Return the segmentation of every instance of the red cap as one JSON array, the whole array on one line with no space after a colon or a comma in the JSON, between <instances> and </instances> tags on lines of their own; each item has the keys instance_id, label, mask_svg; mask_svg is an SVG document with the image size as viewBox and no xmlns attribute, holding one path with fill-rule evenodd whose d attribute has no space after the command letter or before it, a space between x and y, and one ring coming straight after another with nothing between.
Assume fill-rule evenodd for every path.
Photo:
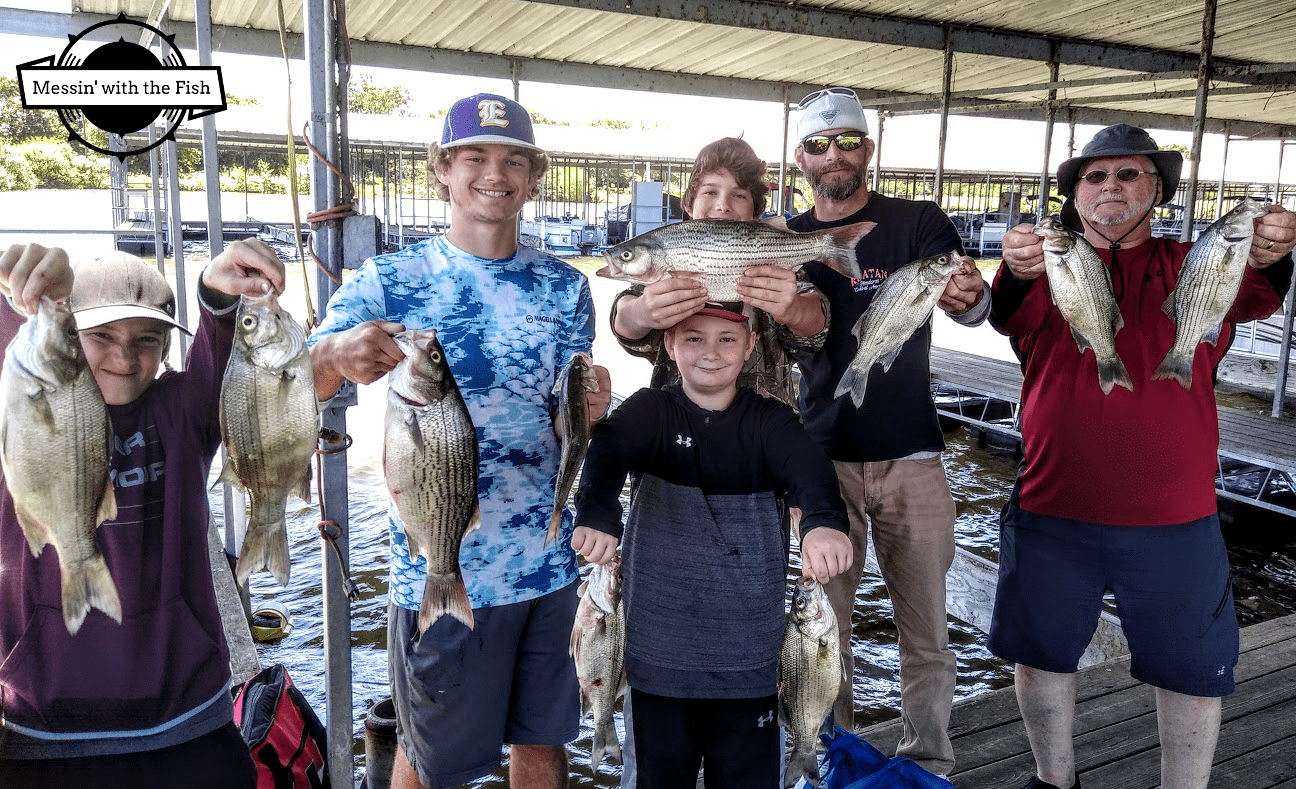
<instances>
[{"instance_id":1,"label":"red cap","mask_svg":"<svg viewBox=\"0 0 1296 789\"><path fill-rule=\"evenodd\" d=\"M730 303L713 303L709 302L696 314L720 318L734 322L748 322L748 317L742 313L742 305L740 302Z\"/></svg>"}]
</instances>

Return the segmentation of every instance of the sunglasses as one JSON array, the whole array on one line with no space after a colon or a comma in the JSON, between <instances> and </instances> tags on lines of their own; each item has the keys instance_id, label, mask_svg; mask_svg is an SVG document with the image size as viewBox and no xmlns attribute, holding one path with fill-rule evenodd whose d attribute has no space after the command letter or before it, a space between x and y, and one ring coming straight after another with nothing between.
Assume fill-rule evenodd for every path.
<instances>
[{"instance_id":1,"label":"sunglasses","mask_svg":"<svg viewBox=\"0 0 1296 789\"><path fill-rule=\"evenodd\" d=\"M847 131L831 135L813 135L802 140L801 144L804 151L812 155L820 155L826 153L831 143L835 143L839 150L845 152L854 151L862 146L866 138L862 132L856 131Z\"/></svg>"},{"instance_id":2,"label":"sunglasses","mask_svg":"<svg viewBox=\"0 0 1296 789\"><path fill-rule=\"evenodd\" d=\"M1146 174L1157 175L1156 171L1143 171L1133 167L1128 167L1117 170L1114 174L1119 181L1126 182L1131 182L1136 180L1140 176ZM1104 170L1092 170L1083 175L1082 179L1090 184L1097 185L1105 183L1111 173Z\"/></svg>"},{"instance_id":3,"label":"sunglasses","mask_svg":"<svg viewBox=\"0 0 1296 789\"><path fill-rule=\"evenodd\" d=\"M799 102L798 107L803 110L809 105L820 98L827 95L841 95L853 98L858 99L857 95L853 89L842 87L832 87L816 91L806 96Z\"/></svg>"}]
</instances>

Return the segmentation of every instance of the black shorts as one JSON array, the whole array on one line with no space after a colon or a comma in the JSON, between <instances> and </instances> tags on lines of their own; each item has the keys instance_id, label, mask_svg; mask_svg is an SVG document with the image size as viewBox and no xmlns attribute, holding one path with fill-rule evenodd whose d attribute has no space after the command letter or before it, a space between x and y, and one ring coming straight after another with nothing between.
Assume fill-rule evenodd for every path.
<instances>
[{"instance_id":1,"label":"black shorts","mask_svg":"<svg viewBox=\"0 0 1296 789\"><path fill-rule=\"evenodd\" d=\"M0 760L0 787L30 787L42 789L86 789L90 787L128 787L138 789L256 789L256 769L247 745L233 721L208 734L178 745L156 750L120 754L45 760Z\"/></svg>"},{"instance_id":2,"label":"black shorts","mask_svg":"<svg viewBox=\"0 0 1296 789\"><path fill-rule=\"evenodd\" d=\"M777 716L777 694L753 699L686 699L663 697L632 689L630 693L634 719L633 730L637 775L637 789L672 789L695 786L699 767L705 758L704 777L706 789L777 789L781 765L781 731Z\"/></svg>"}]
</instances>

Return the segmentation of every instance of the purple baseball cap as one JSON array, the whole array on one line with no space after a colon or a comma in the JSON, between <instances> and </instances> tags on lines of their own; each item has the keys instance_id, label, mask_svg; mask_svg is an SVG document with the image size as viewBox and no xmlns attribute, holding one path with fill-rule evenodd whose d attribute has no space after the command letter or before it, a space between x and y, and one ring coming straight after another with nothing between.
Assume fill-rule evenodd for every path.
<instances>
[{"instance_id":1,"label":"purple baseball cap","mask_svg":"<svg viewBox=\"0 0 1296 789\"><path fill-rule=\"evenodd\" d=\"M528 112L519 103L495 94L480 93L457 101L446 114L440 146L444 148L475 144L505 144L543 152L536 144L531 119Z\"/></svg>"}]
</instances>

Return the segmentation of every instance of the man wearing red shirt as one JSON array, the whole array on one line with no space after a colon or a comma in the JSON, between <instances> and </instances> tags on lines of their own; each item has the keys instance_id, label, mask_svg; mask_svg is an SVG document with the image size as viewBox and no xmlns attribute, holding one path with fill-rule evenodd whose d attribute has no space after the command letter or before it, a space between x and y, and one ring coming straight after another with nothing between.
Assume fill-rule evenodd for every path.
<instances>
[{"instance_id":1,"label":"man wearing red shirt","mask_svg":"<svg viewBox=\"0 0 1296 789\"><path fill-rule=\"evenodd\" d=\"M1151 209L1174 198L1183 159L1178 152L1160 150L1145 130L1121 124L1101 130L1079 155L1058 167L1058 191L1067 196L1061 219L1095 248L1110 272L1112 288L1125 324L1114 340L1133 382L1133 390L1101 391L1093 353L1080 353L1066 321L1053 303L1044 270L1043 239L1024 224L1003 238L1003 261L993 287L991 323L1013 339L1024 369L1022 424L1025 460L1002 518L999 583L989 642L991 652L1016 664L1016 692L1038 771L1027 789L1079 787L1072 741L1076 666L1096 626L1105 590L1114 592L1131 653L1131 675L1156 688L1164 787L1187 789L1207 786L1220 719L1221 697L1232 692L1238 642L1227 556L1219 528L1213 480L1220 432L1212 381L1237 323L1266 317L1279 308L1291 280L1296 215L1274 205L1257 220L1244 280L1217 342L1197 345L1190 388L1151 375L1174 342L1176 326L1161 308L1176 286L1190 244L1152 237Z\"/></svg>"}]
</instances>

